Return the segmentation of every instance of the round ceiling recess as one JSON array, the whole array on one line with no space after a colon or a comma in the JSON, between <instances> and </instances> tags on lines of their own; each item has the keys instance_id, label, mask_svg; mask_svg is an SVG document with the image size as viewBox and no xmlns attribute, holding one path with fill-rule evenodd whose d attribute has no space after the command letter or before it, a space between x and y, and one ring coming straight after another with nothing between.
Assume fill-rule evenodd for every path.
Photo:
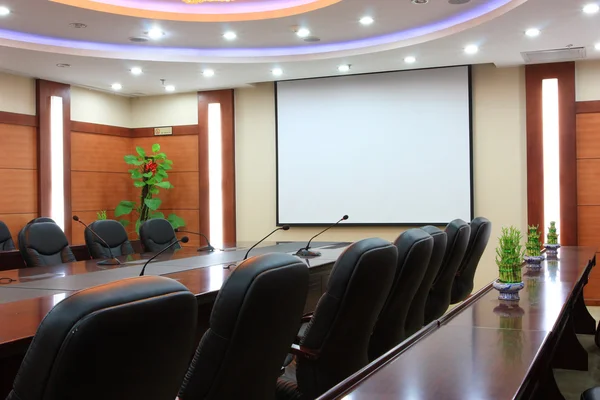
<instances>
[{"instance_id":1,"label":"round ceiling recess","mask_svg":"<svg viewBox=\"0 0 600 400\"><path fill-rule=\"evenodd\" d=\"M429 0L412 0L410 1L414 4L420 5L429 3Z\"/></svg>"},{"instance_id":2,"label":"round ceiling recess","mask_svg":"<svg viewBox=\"0 0 600 400\"><path fill-rule=\"evenodd\" d=\"M144 43L149 41L149 39L145 37L131 37L128 39L132 42L137 43Z\"/></svg>"},{"instance_id":3,"label":"round ceiling recess","mask_svg":"<svg viewBox=\"0 0 600 400\"><path fill-rule=\"evenodd\" d=\"M448 0L448 3L454 5L460 5L469 3L472 0Z\"/></svg>"}]
</instances>

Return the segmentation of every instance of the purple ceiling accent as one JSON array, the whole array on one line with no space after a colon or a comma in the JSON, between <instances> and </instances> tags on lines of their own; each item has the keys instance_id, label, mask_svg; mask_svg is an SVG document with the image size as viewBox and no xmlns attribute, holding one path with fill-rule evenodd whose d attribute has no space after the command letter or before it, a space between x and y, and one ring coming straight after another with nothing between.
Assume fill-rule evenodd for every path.
<instances>
[{"instance_id":1,"label":"purple ceiling accent","mask_svg":"<svg viewBox=\"0 0 600 400\"><path fill-rule=\"evenodd\" d=\"M318 0L259 0L251 1L237 0L234 2L214 2L198 4L187 4L179 0L172 1L164 0L149 2L146 0L92 0L93 2L135 9L173 13L204 14L236 14L266 12L286 9L318 2Z\"/></svg>"},{"instance_id":2,"label":"purple ceiling accent","mask_svg":"<svg viewBox=\"0 0 600 400\"><path fill-rule=\"evenodd\" d=\"M290 47L254 48L185 48L116 44L80 41L50 37L15 31L5 30L0 29L0 39L5 39L50 46L66 47L77 49L108 52L126 52L130 54L146 55L150 54L159 55L160 60L169 55L187 57L214 57L229 58L254 57L275 57L316 54L359 49L399 42L433 33L473 20L493 11L511 2L513 0L491 0L486 3L450 18L426 25L389 34L350 41L342 42Z\"/></svg>"}]
</instances>

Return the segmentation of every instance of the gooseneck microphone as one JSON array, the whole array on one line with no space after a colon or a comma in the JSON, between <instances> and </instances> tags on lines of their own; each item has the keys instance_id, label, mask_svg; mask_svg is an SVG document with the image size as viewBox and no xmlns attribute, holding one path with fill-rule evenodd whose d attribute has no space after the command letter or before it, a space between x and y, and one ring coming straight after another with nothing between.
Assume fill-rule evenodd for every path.
<instances>
[{"instance_id":1,"label":"gooseneck microphone","mask_svg":"<svg viewBox=\"0 0 600 400\"><path fill-rule=\"evenodd\" d=\"M88 225L81 221L77 215L75 215L71 218L75 221L78 222L84 226L86 230L88 230L106 246L109 252L110 259L101 260L97 262L97 265L119 265L122 263L117 259L115 258L112 252L111 248L105 240L101 237L91 228Z\"/></svg>"},{"instance_id":2,"label":"gooseneck microphone","mask_svg":"<svg viewBox=\"0 0 600 400\"><path fill-rule=\"evenodd\" d=\"M179 242L186 243L190 240L187 236L182 237L182 238L177 240L164 248L149 259L148 260L144 265L141 271L139 276L143 276L146 268L149 263L157 257L162 254L167 250L171 248Z\"/></svg>"},{"instance_id":3,"label":"gooseneck microphone","mask_svg":"<svg viewBox=\"0 0 600 400\"><path fill-rule=\"evenodd\" d=\"M287 225L284 225L284 226L277 228L271 232L266 236L252 246L247 252L243 260L245 260L247 259L250 252L253 249L259 244L265 240L277 231L282 230L286 231L290 229L291 228Z\"/></svg>"},{"instance_id":4,"label":"gooseneck microphone","mask_svg":"<svg viewBox=\"0 0 600 400\"><path fill-rule=\"evenodd\" d=\"M348 215L344 215L342 218L322 231L313 236L308 242L306 246L306 247L299 249L295 254L296 256L305 257L316 257L321 255L321 253L317 251L312 251L308 249L310 249L310 245L313 239L317 237L326 231L332 228L337 225L341 222L348 219Z\"/></svg>"},{"instance_id":5,"label":"gooseneck microphone","mask_svg":"<svg viewBox=\"0 0 600 400\"><path fill-rule=\"evenodd\" d=\"M175 232L179 232L193 234L198 236L202 236L205 240L207 244L207 246L201 247L196 250L200 252L203 251L213 252L216 249L211 245L207 236L200 232L196 232L178 229L175 229Z\"/></svg>"}]
</instances>

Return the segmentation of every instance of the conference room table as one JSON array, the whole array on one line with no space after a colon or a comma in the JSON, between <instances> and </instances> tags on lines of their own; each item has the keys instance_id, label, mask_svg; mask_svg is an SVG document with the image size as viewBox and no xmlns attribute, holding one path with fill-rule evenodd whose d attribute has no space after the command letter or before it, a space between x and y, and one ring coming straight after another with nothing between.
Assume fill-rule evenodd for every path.
<instances>
[{"instance_id":1,"label":"conference room table","mask_svg":"<svg viewBox=\"0 0 600 400\"><path fill-rule=\"evenodd\" d=\"M481 290L393 350L322 395L318 400L343 399L348 400L385 399L422 400L431 399L457 400L514 399L563 399L554 380L552 368L588 370L587 353L577 339L576 334L595 334L596 323L587 311L583 299L583 288L595 263L595 247L563 247L559 252L558 260L544 260L541 272L526 272L523 277L525 287L520 292L520 302L503 302L498 299L498 292L488 285Z\"/></svg>"}]
</instances>

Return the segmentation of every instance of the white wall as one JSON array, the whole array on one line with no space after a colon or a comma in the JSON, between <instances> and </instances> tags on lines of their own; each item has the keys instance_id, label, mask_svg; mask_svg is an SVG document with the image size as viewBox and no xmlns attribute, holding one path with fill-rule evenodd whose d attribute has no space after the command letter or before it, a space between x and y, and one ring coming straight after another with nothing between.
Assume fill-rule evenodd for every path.
<instances>
[{"instance_id":1,"label":"white wall","mask_svg":"<svg viewBox=\"0 0 600 400\"><path fill-rule=\"evenodd\" d=\"M97 91L75 86L71 86L71 120L76 121L124 127L128 128L132 128L132 114L131 99L128 97Z\"/></svg>"},{"instance_id":2,"label":"white wall","mask_svg":"<svg viewBox=\"0 0 600 400\"><path fill-rule=\"evenodd\" d=\"M491 240L476 276L476 289L497 278L497 270L493 260L494 249L501 226L514 225L522 229L526 228L526 165L524 68L497 69L492 65L474 66L473 80L474 102L474 127L475 213L490 219L494 226ZM275 115L274 102L274 87L272 83L263 83L251 88L235 89L237 238L241 241L256 240L274 228L276 221ZM340 227L323 234L321 240L352 241L375 236L393 241L404 229L397 227ZM307 240L318 228L295 227L286 232L276 232L272 240ZM308 191L306 201L310 201L311 195Z\"/></svg>"},{"instance_id":3,"label":"white wall","mask_svg":"<svg viewBox=\"0 0 600 400\"><path fill-rule=\"evenodd\" d=\"M600 100L600 60L595 60L591 61L576 62L576 101L591 101Z\"/></svg>"},{"instance_id":4,"label":"white wall","mask_svg":"<svg viewBox=\"0 0 600 400\"><path fill-rule=\"evenodd\" d=\"M154 127L198 124L198 107L197 92L187 93L157 96L141 97L131 99L132 109L132 127Z\"/></svg>"},{"instance_id":5,"label":"white wall","mask_svg":"<svg viewBox=\"0 0 600 400\"><path fill-rule=\"evenodd\" d=\"M0 72L0 111L23 114L36 115L36 99L35 80L32 78L23 77Z\"/></svg>"}]
</instances>

